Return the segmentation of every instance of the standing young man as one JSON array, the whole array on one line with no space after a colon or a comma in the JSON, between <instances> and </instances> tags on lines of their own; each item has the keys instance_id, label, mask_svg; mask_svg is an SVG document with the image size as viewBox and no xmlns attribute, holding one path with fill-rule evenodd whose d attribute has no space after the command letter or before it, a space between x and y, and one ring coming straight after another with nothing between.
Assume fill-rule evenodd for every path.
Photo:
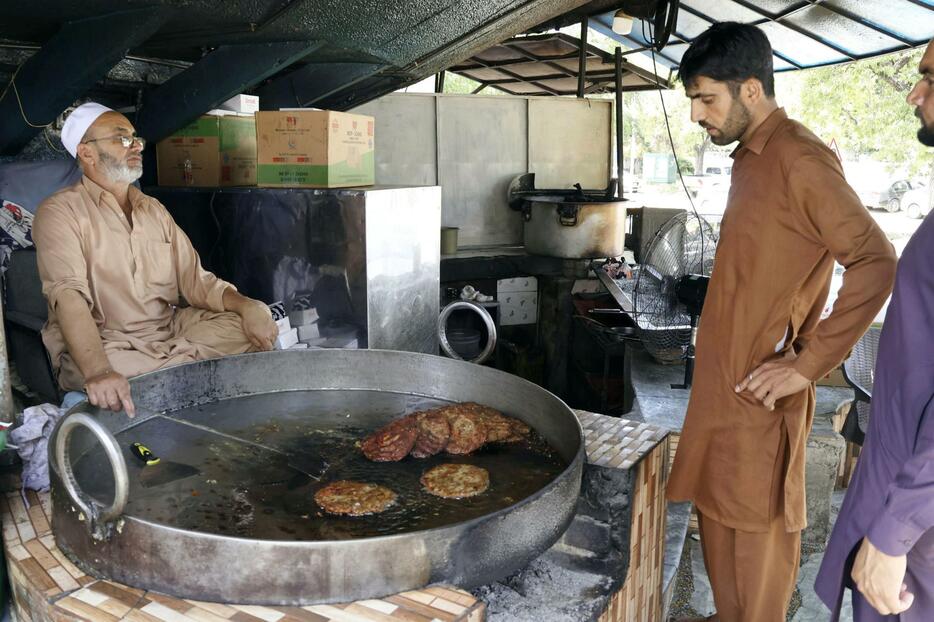
<instances>
[{"instance_id":1,"label":"standing young man","mask_svg":"<svg viewBox=\"0 0 934 622\"><path fill-rule=\"evenodd\" d=\"M895 289L880 338L873 390L869 428L855 472L823 558L815 586L818 595L833 611L833 621L838 619L844 584L852 588L854 621L873 622L896 619L905 622L929 622L934 619L934 271L934 217L928 216L908 243L899 263ZM917 137L923 144L934 147L934 42L929 44L920 64L921 78L907 97L922 125Z\"/></svg>"},{"instance_id":2,"label":"standing young man","mask_svg":"<svg viewBox=\"0 0 934 622\"><path fill-rule=\"evenodd\" d=\"M731 186L713 272L699 328L694 386L668 487L670 501L693 500L698 515L705 562L719 619L725 622L784 622L799 567L800 531L805 527L804 454L815 406L814 382L838 365L871 322L891 290L896 260L893 248L845 180L838 158L813 133L788 117L775 102L771 47L764 33L752 25L718 23L697 38L683 57L679 75L691 100L692 120L700 124L718 146L736 142ZM843 282L831 315L821 322L835 260L845 267Z\"/></svg>"}]
</instances>

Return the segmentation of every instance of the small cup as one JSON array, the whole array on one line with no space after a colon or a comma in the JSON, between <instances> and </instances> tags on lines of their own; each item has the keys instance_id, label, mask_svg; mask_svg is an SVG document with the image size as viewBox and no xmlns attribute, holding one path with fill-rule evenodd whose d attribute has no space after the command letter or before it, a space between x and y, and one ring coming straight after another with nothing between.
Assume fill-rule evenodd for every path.
<instances>
[{"instance_id":1,"label":"small cup","mask_svg":"<svg viewBox=\"0 0 934 622\"><path fill-rule=\"evenodd\" d=\"M451 255L456 254L458 245L458 227L441 227L441 255Z\"/></svg>"}]
</instances>

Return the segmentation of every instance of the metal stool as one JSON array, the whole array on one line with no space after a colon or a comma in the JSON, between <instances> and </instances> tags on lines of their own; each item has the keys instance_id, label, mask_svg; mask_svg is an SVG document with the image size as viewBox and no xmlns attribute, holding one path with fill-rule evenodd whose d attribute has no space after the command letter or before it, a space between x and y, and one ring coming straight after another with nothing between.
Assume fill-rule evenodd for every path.
<instances>
[{"instance_id":1,"label":"metal stool","mask_svg":"<svg viewBox=\"0 0 934 622\"><path fill-rule=\"evenodd\" d=\"M849 385L853 387L855 394L854 400L840 434L850 442L862 445L869 425L869 417L875 366L881 328L871 327L860 339L854 347L850 357L844 362L842 371L845 379Z\"/></svg>"}]
</instances>

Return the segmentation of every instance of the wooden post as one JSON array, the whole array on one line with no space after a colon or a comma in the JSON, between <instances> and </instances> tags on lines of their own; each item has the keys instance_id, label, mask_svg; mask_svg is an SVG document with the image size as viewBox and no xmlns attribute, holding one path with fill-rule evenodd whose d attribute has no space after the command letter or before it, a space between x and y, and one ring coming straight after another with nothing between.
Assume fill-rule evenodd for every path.
<instances>
[{"instance_id":1,"label":"wooden post","mask_svg":"<svg viewBox=\"0 0 934 622\"><path fill-rule=\"evenodd\" d=\"M580 47L579 56L578 79L578 85L577 98L584 98L585 92L586 69L587 49L587 41L589 26L589 18L585 15L581 20Z\"/></svg>"}]
</instances>

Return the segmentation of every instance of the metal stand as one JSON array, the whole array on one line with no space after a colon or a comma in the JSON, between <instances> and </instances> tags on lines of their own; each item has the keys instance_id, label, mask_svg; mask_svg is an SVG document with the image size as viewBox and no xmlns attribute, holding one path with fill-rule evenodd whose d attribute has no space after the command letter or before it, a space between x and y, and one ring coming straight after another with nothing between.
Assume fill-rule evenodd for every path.
<instances>
[{"instance_id":1,"label":"metal stand","mask_svg":"<svg viewBox=\"0 0 934 622\"><path fill-rule=\"evenodd\" d=\"M687 350L685 364L684 384L671 384L671 389L689 389L692 384L695 361L695 352L697 333L697 322L698 316L691 314L691 336L690 343Z\"/></svg>"},{"instance_id":2,"label":"metal stand","mask_svg":"<svg viewBox=\"0 0 934 622\"><path fill-rule=\"evenodd\" d=\"M623 107L622 84L622 53L621 48L617 47L614 58L615 68L615 119L616 129L615 133L616 145L617 183L616 196L621 199L623 198L624 175L623 164L624 155L623 150Z\"/></svg>"}]
</instances>

